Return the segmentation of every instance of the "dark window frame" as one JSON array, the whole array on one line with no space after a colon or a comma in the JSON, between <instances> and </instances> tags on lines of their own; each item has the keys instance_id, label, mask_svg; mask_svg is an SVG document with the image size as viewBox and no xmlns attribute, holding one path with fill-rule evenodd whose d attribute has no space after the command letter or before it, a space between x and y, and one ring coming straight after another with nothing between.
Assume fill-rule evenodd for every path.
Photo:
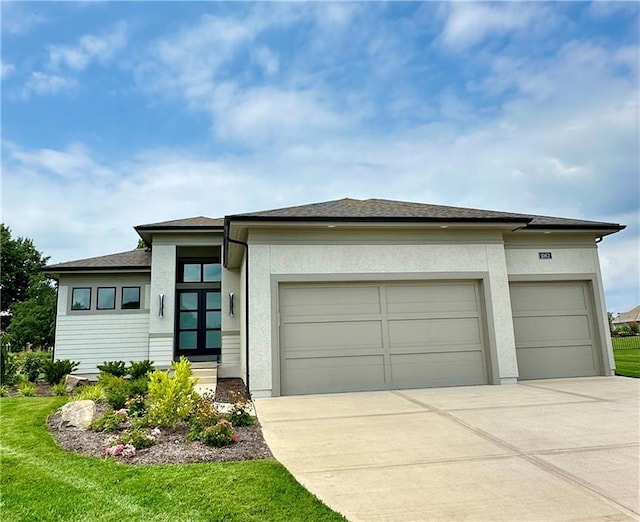
<instances>
[{"instance_id":1,"label":"dark window frame","mask_svg":"<svg viewBox=\"0 0 640 522\"><path fill-rule=\"evenodd\" d=\"M220 279L209 281L204 281L204 265L214 264L221 265L222 261L220 257L205 257L201 258L182 258L178 259L177 265L176 284L212 284L221 283L222 277L222 269L220 272ZM184 281L184 270L186 265L199 265L200 276L198 281Z\"/></svg>"},{"instance_id":2,"label":"dark window frame","mask_svg":"<svg viewBox=\"0 0 640 522\"><path fill-rule=\"evenodd\" d=\"M72 287L71 298L71 311L86 311L91 310L92 298L92 287ZM86 308L79 308L75 307L75 301L74 296L76 290L88 290L89 294L88 307Z\"/></svg>"},{"instance_id":3,"label":"dark window frame","mask_svg":"<svg viewBox=\"0 0 640 522\"><path fill-rule=\"evenodd\" d=\"M117 294L117 287L97 287L96 296L96 310L115 310L116 306ZM108 307L104 307L100 306L100 290L113 290L113 306Z\"/></svg>"},{"instance_id":4,"label":"dark window frame","mask_svg":"<svg viewBox=\"0 0 640 522\"><path fill-rule=\"evenodd\" d=\"M139 286L121 286L121 298L120 309L125 310L137 310L141 309L142 304L142 300L141 287ZM124 295L125 290L130 290L132 289L137 289L138 295L137 306L125 306Z\"/></svg>"}]
</instances>

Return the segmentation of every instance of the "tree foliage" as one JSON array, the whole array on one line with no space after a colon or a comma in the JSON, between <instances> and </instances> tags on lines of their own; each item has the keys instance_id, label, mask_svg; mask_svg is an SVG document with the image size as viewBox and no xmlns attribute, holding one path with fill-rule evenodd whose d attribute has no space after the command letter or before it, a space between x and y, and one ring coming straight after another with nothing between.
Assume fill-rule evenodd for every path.
<instances>
[{"instance_id":1,"label":"tree foliage","mask_svg":"<svg viewBox=\"0 0 640 522\"><path fill-rule=\"evenodd\" d=\"M0 290L1 308L4 316L9 318L9 313L13 313L16 303L29 299L29 290L32 277L40 273L40 269L44 266L49 258L44 256L36 248L31 239L19 237L14 240L11 236L11 230L2 222L1 227L0 249L1 263Z\"/></svg>"},{"instance_id":2,"label":"tree foliage","mask_svg":"<svg viewBox=\"0 0 640 522\"><path fill-rule=\"evenodd\" d=\"M24 349L29 342L34 348L48 349L53 347L55 335L56 305L56 291L41 273L32 277L28 290L27 299L13 306L13 318L7 329L7 333L13 351Z\"/></svg>"}]
</instances>

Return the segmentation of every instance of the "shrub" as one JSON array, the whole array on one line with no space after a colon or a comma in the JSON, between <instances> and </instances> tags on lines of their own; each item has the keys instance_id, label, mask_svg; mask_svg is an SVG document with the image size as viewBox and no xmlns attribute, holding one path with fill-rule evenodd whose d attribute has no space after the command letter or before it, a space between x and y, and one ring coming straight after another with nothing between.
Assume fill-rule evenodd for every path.
<instances>
[{"instance_id":1,"label":"shrub","mask_svg":"<svg viewBox=\"0 0 640 522\"><path fill-rule=\"evenodd\" d=\"M130 444L118 444L104 449L105 456L121 456L125 458L130 458L136 455L136 449Z\"/></svg>"},{"instance_id":2,"label":"shrub","mask_svg":"<svg viewBox=\"0 0 640 522\"><path fill-rule=\"evenodd\" d=\"M148 391L149 380L145 377L138 377L140 378L133 379L129 381L129 395L131 396L142 395L146 395Z\"/></svg>"},{"instance_id":3,"label":"shrub","mask_svg":"<svg viewBox=\"0 0 640 522\"><path fill-rule=\"evenodd\" d=\"M139 418L143 417L147 412L145 398L141 395L137 395L130 398L125 402L125 406L128 411L130 416L134 417Z\"/></svg>"},{"instance_id":4,"label":"shrub","mask_svg":"<svg viewBox=\"0 0 640 522\"><path fill-rule=\"evenodd\" d=\"M109 409L101 416L96 418L92 423L92 427L95 431L108 432L112 432L118 430L120 427L128 418L126 410L122 410L114 411L113 409Z\"/></svg>"},{"instance_id":5,"label":"shrub","mask_svg":"<svg viewBox=\"0 0 640 522\"><path fill-rule=\"evenodd\" d=\"M26 381L18 385L18 390L19 394L25 397L32 397L36 395L37 389L36 385L30 381Z\"/></svg>"},{"instance_id":6,"label":"shrub","mask_svg":"<svg viewBox=\"0 0 640 522\"><path fill-rule=\"evenodd\" d=\"M103 387L98 384L96 385L89 385L80 387L75 389L73 400L92 400L98 402L104 401L106 399Z\"/></svg>"},{"instance_id":7,"label":"shrub","mask_svg":"<svg viewBox=\"0 0 640 522\"><path fill-rule=\"evenodd\" d=\"M97 369L102 373L112 375L118 377L124 377L127 373L124 361L104 361L102 365L97 365Z\"/></svg>"},{"instance_id":8,"label":"shrub","mask_svg":"<svg viewBox=\"0 0 640 522\"><path fill-rule=\"evenodd\" d=\"M68 395L66 388L66 385L62 382L59 383L54 385L53 385L51 390L54 395L57 396L64 396Z\"/></svg>"},{"instance_id":9,"label":"shrub","mask_svg":"<svg viewBox=\"0 0 640 522\"><path fill-rule=\"evenodd\" d=\"M214 397L208 394L199 398L196 403L194 410L189 418L190 430L189 437L191 440L195 440L199 439L203 431L207 428L215 425L220 418L220 414L214 404Z\"/></svg>"},{"instance_id":10,"label":"shrub","mask_svg":"<svg viewBox=\"0 0 640 522\"><path fill-rule=\"evenodd\" d=\"M233 405L231 412L227 416L228 420L236 427L252 425L255 421L254 417L250 413L250 402L237 392L231 392L230 394Z\"/></svg>"},{"instance_id":11,"label":"shrub","mask_svg":"<svg viewBox=\"0 0 640 522\"><path fill-rule=\"evenodd\" d=\"M9 388L8 386L3 384L4 385L0 385L0 397L7 397L9 394Z\"/></svg>"},{"instance_id":12,"label":"shrub","mask_svg":"<svg viewBox=\"0 0 640 522\"><path fill-rule=\"evenodd\" d=\"M15 384L18 371L18 365L14 354L8 351L8 349L4 343L0 347L0 384L7 385Z\"/></svg>"},{"instance_id":13,"label":"shrub","mask_svg":"<svg viewBox=\"0 0 640 522\"><path fill-rule=\"evenodd\" d=\"M49 357L48 352L23 352L17 355L18 360L22 359L20 371L27 376L28 380L32 382L36 382L40 375L44 365L45 361L39 354L42 353Z\"/></svg>"},{"instance_id":14,"label":"shrub","mask_svg":"<svg viewBox=\"0 0 640 522\"><path fill-rule=\"evenodd\" d=\"M155 370L153 361L145 360L141 361L130 361L130 366L127 371L133 381L142 377L146 378L148 373Z\"/></svg>"},{"instance_id":15,"label":"shrub","mask_svg":"<svg viewBox=\"0 0 640 522\"><path fill-rule=\"evenodd\" d=\"M640 332L640 323L638 322L632 322L628 324L631 333L635 334L639 334Z\"/></svg>"},{"instance_id":16,"label":"shrub","mask_svg":"<svg viewBox=\"0 0 640 522\"><path fill-rule=\"evenodd\" d=\"M43 370L46 381L51 385L58 384L68 374L70 374L77 369L80 363L66 359L65 359L54 361L48 360L44 363Z\"/></svg>"},{"instance_id":17,"label":"shrub","mask_svg":"<svg viewBox=\"0 0 640 522\"><path fill-rule=\"evenodd\" d=\"M149 374L148 412L147 421L150 425L159 426L175 426L178 422L186 420L193 410L198 396L195 394L190 362L182 356L179 362L173 362L174 375L170 377L169 372L155 370Z\"/></svg>"},{"instance_id":18,"label":"shrub","mask_svg":"<svg viewBox=\"0 0 640 522\"><path fill-rule=\"evenodd\" d=\"M237 441L237 435L233 432L233 427L229 421L222 419L215 425L208 427L200 434L200 439L204 444L219 447L227 445Z\"/></svg>"},{"instance_id":19,"label":"shrub","mask_svg":"<svg viewBox=\"0 0 640 522\"><path fill-rule=\"evenodd\" d=\"M115 441L120 444L131 444L136 450L139 449L147 448L155 444L155 437L149 434L142 429L138 428L133 429L124 433Z\"/></svg>"},{"instance_id":20,"label":"shrub","mask_svg":"<svg viewBox=\"0 0 640 522\"><path fill-rule=\"evenodd\" d=\"M113 383L110 387L105 389L105 397L106 401L112 408L117 409L125 408L125 405L130 396L130 389L129 382L124 379L125 378L117 377L122 381L119 383Z\"/></svg>"}]
</instances>

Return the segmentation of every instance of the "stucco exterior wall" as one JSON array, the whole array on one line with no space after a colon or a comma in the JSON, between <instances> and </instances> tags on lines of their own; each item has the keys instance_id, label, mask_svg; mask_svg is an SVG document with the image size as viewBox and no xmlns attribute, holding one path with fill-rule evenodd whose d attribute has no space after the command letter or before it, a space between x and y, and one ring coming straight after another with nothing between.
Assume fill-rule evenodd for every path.
<instances>
[{"instance_id":1,"label":"stucco exterior wall","mask_svg":"<svg viewBox=\"0 0 640 522\"><path fill-rule=\"evenodd\" d=\"M419 277L473 278L479 279L481 273L488 282L487 319L495 345L491 355L495 374L493 382L516 382L517 372L506 263L501 235L486 236L486 243L454 244L431 242L427 244L269 244L260 236L261 244L250 244L250 353L251 391L255 397L272 395L272 344L274 323L272 301L275 297L271 283L271 277L281 275L286 277L324 275L345 280L365 277L374 280L385 280L392 275L399 277L406 273L409 280Z\"/></svg>"}]
</instances>

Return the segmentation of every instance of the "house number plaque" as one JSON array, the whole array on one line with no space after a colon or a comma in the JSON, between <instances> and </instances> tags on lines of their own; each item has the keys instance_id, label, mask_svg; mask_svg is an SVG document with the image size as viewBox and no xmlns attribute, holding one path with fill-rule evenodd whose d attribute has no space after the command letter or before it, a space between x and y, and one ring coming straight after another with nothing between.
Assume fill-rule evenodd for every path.
<instances>
[{"instance_id":1,"label":"house number plaque","mask_svg":"<svg viewBox=\"0 0 640 522\"><path fill-rule=\"evenodd\" d=\"M542 260L547 260L552 259L552 253L550 252L539 252L539 259Z\"/></svg>"}]
</instances>

